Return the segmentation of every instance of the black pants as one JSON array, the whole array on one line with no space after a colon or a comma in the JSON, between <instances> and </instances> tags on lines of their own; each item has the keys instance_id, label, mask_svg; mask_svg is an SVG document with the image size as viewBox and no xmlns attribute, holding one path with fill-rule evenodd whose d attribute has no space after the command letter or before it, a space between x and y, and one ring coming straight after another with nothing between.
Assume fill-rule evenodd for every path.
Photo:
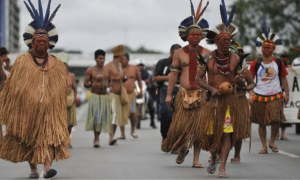
<instances>
[{"instance_id":1,"label":"black pants","mask_svg":"<svg viewBox=\"0 0 300 180\"><path fill-rule=\"evenodd\" d=\"M168 109L168 108L165 102L164 102L159 105L160 106L159 108L159 112L161 119L160 126L161 124L160 129L160 131L163 139L165 139L167 136L168 131L172 120L172 116L173 114L172 110Z\"/></svg>"},{"instance_id":2,"label":"black pants","mask_svg":"<svg viewBox=\"0 0 300 180\"><path fill-rule=\"evenodd\" d=\"M147 104L149 112L151 122L150 125L155 125L155 121L154 120L155 116L155 112L154 101L152 97L150 95L149 97L148 104Z\"/></svg>"}]
</instances>

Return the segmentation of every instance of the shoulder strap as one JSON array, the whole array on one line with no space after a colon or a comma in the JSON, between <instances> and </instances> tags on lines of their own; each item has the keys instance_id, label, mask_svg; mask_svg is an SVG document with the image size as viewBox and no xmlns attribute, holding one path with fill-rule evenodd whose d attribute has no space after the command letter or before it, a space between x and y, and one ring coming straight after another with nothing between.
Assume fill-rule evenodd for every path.
<instances>
[{"instance_id":1,"label":"shoulder strap","mask_svg":"<svg viewBox=\"0 0 300 180\"><path fill-rule=\"evenodd\" d=\"M280 84L281 88L282 86L281 78L282 68L282 63L281 59L277 58L276 57L276 61L278 68L278 73Z\"/></svg>"},{"instance_id":2,"label":"shoulder strap","mask_svg":"<svg viewBox=\"0 0 300 180\"><path fill-rule=\"evenodd\" d=\"M256 85L258 80L257 77L257 73L260 66L261 66L262 58L260 57L257 61L255 65L255 71Z\"/></svg>"}]
</instances>

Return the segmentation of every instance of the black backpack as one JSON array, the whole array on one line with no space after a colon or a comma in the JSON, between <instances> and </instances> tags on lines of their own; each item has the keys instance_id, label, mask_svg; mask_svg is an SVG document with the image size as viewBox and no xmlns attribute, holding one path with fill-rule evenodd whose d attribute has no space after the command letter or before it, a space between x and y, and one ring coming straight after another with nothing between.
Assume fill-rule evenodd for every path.
<instances>
[{"instance_id":1,"label":"black backpack","mask_svg":"<svg viewBox=\"0 0 300 180\"><path fill-rule=\"evenodd\" d=\"M276 58L276 62L278 67L278 73L279 77L280 85L282 88L281 77L282 67L282 63L281 59ZM259 58L257 61L256 66L255 64L255 69L256 83L257 81L257 72L260 66L261 66L262 58Z\"/></svg>"}]
</instances>

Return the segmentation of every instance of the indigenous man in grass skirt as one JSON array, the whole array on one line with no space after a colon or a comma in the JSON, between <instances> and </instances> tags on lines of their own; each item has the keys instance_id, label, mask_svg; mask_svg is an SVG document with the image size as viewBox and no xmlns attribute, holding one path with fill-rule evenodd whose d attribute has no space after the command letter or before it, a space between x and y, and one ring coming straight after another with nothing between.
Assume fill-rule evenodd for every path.
<instances>
[{"instance_id":1,"label":"indigenous man in grass skirt","mask_svg":"<svg viewBox=\"0 0 300 180\"><path fill-rule=\"evenodd\" d=\"M67 74L68 85L67 102L67 113L68 127L69 135L71 136L73 126L76 126L77 124L76 111L76 106L75 101L77 93L77 90L76 75L69 71L68 61L69 63L70 58L69 54L68 54L64 52L61 52L56 54L56 57L63 61L66 68ZM71 138L70 141L69 148L70 148L74 147L71 145Z\"/></svg>"},{"instance_id":2,"label":"indigenous man in grass skirt","mask_svg":"<svg viewBox=\"0 0 300 180\"><path fill-rule=\"evenodd\" d=\"M237 98L233 91L233 86L244 86L244 82L237 72L237 69L239 61L239 56L229 51L232 35L236 33L237 29L231 22L235 10L234 6L231 15L227 20L226 11L226 7L224 1L222 0L221 11L222 19L223 23L218 25L212 30L207 33L207 41L212 44L216 43L217 49L213 51L205 66L200 66L198 70L197 81L200 86L208 90L207 97L208 101L201 106L200 111L200 119L204 119L201 128L206 131L201 131L203 140L202 148L211 152L212 156L209 167L207 169L208 173L214 174L216 170L217 160L216 154L220 153L221 159L221 163L218 177L225 178L229 176L225 172L225 167L229 152L231 148L243 135L234 132L238 131L239 125L239 113L237 110L239 106ZM203 79L207 71L208 85ZM249 90L246 87L245 90Z\"/></svg>"},{"instance_id":3,"label":"indigenous man in grass skirt","mask_svg":"<svg viewBox=\"0 0 300 180\"><path fill-rule=\"evenodd\" d=\"M109 144L111 145L115 145L116 144L116 140L114 137L116 130L117 126L121 126L119 127L125 126L128 122L128 111L127 111L129 103L128 102L128 95L124 86L123 83L127 78L124 75L122 67L121 62L124 57L124 46L122 45L118 45L112 49L113 56L113 60L104 67L108 69L109 79L110 96L112 101L112 116L111 125L110 140Z\"/></svg>"},{"instance_id":4,"label":"indigenous man in grass skirt","mask_svg":"<svg viewBox=\"0 0 300 180\"><path fill-rule=\"evenodd\" d=\"M250 90L254 88L255 85L251 74L247 67L245 65L246 60L245 58L250 54L244 54L241 44L235 41L232 41L231 44L230 51L236 54L240 57L240 61L238 65L238 71L237 71L245 81L244 86L241 82L241 86L236 87L236 91L238 107L237 111L239 116L237 121L239 125L237 126L240 128L236 128L234 132L240 139L236 140L236 143L234 144L235 154L234 152L234 157L230 159L230 162L233 163L237 164L241 163L240 153L242 146L242 139L249 138L251 135L251 128L250 111L249 104L248 100L246 96L247 91L245 90ZM243 71L245 72L240 72Z\"/></svg>"},{"instance_id":5,"label":"indigenous man in grass skirt","mask_svg":"<svg viewBox=\"0 0 300 180\"><path fill-rule=\"evenodd\" d=\"M177 164L181 164L189 151L190 146L194 146L194 152L193 167L198 168L203 168L203 165L199 163L199 158L201 146L201 137L199 136L202 124L199 118L199 112L201 97L201 91L195 80L197 72L197 68L198 62L197 57L207 54L210 51L198 45L200 42L206 35L205 29L206 31L208 27L208 24L206 20L200 18L207 6L200 12L201 8L200 4L196 16L192 9L192 15L182 21L179 27L179 34L182 39L189 42L188 45L175 51L170 69L171 72L169 76L169 83L166 100L167 107L171 108L172 104L172 93L178 77L179 71L181 71L180 84L180 89L176 96L175 103L175 109L170 127L166 138L162 144L162 150L167 152L170 151L180 151L176 161Z\"/></svg>"},{"instance_id":6,"label":"indigenous man in grass skirt","mask_svg":"<svg viewBox=\"0 0 300 180\"><path fill-rule=\"evenodd\" d=\"M282 49L282 42L278 36L273 33L269 32L269 28L267 28L264 17L263 20L263 34L257 38L257 42L256 43L258 52L262 53L262 57L253 61L251 64L250 70L253 77L256 78L256 86L254 90L254 94L250 94L249 98L253 99L253 103L251 107L252 122L259 124L259 129L258 129L262 144L262 148L258 154L267 154L266 130L266 126L271 125L271 137L269 143L269 148L274 152L280 152L274 142L280 126L280 121L286 121L283 110L283 104L288 103L289 99L289 91L287 77L288 74L283 62L272 55L275 53L280 53ZM283 97L282 88L284 91L284 95Z\"/></svg>"},{"instance_id":7,"label":"indigenous man in grass skirt","mask_svg":"<svg viewBox=\"0 0 300 180\"><path fill-rule=\"evenodd\" d=\"M39 14L34 8L29 0L32 9L25 3L34 21L29 24L23 37L30 50L26 53L18 57L13 66L11 71L11 75L7 80L0 96L1 106L1 124L6 124L6 133L0 147L0 158L16 163L19 162L28 161L31 169L30 178L38 178L39 174L37 168L37 164L44 164L44 170L41 176L45 178L50 178L56 175L57 171L51 168L53 160L67 159L71 156L68 151L69 137L67 126L67 111L66 107L67 91L68 87L67 82L67 71L62 61L55 57L47 53L48 49L52 49L55 45L58 39L57 31L51 21L59 7L57 7L50 17L50 0L44 19L41 3L39 0Z\"/></svg>"},{"instance_id":8,"label":"indigenous man in grass skirt","mask_svg":"<svg viewBox=\"0 0 300 180\"><path fill-rule=\"evenodd\" d=\"M94 131L93 147L98 148L100 147L100 141L99 137L101 133L109 133L111 129L111 117L112 119L111 99L108 93L108 79L109 75L108 68L105 68L104 64L105 62L105 57L106 53L101 49L97 49L94 54L94 58L97 65L87 68L85 76L84 85L87 88L91 88L91 93L88 102L88 110L86 124L86 131ZM112 145L116 143L116 139L110 139L108 144Z\"/></svg>"}]
</instances>

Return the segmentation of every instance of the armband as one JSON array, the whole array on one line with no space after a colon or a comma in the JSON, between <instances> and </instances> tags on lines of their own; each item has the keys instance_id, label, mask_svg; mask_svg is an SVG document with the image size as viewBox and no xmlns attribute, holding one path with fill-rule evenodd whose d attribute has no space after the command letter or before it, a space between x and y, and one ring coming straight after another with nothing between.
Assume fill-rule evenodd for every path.
<instances>
[{"instance_id":1,"label":"armband","mask_svg":"<svg viewBox=\"0 0 300 180\"><path fill-rule=\"evenodd\" d=\"M180 67L176 67L171 65L170 67L170 71L173 72L180 72Z\"/></svg>"}]
</instances>

